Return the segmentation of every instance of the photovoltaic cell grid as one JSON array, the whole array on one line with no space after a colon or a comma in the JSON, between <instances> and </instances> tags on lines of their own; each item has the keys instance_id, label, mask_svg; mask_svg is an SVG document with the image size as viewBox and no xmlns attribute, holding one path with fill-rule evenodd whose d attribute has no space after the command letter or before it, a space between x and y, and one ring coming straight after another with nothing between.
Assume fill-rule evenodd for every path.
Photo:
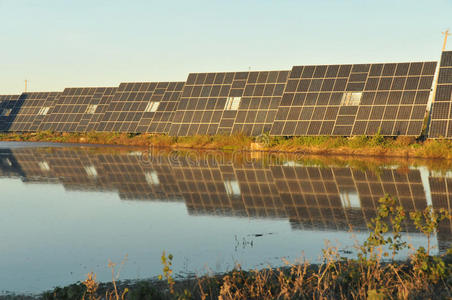
<instances>
[{"instance_id":1,"label":"photovoltaic cell grid","mask_svg":"<svg viewBox=\"0 0 452 300\"><path fill-rule=\"evenodd\" d=\"M234 121L233 132L241 132L247 135L257 136L265 132L269 133L277 112L278 107L282 96L289 71L272 71L270 72L250 72L246 81L242 82L237 81L236 85L233 84L232 88L245 84L242 98Z\"/></svg>"},{"instance_id":2,"label":"photovoltaic cell grid","mask_svg":"<svg viewBox=\"0 0 452 300\"><path fill-rule=\"evenodd\" d=\"M114 88L100 87L94 87L92 88L66 88L56 101L54 106L48 112L42 123L41 129L62 132L84 132L96 129L97 120L100 118L98 109L100 110L105 101L101 98L110 96L115 90ZM90 108L95 108L94 110L90 110Z\"/></svg>"},{"instance_id":3,"label":"photovoltaic cell grid","mask_svg":"<svg viewBox=\"0 0 452 300\"><path fill-rule=\"evenodd\" d=\"M164 158L159 158L159 163L143 164L142 156L130 155L117 155L101 154L99 157L102 182L103 185L112 187L117 190L121 199L134 200L148 200L169 201L180 200L181 197L178 189L177 182L173 176L168 160Z\"/></svg>"},{"instance_id":4,"label":"photovoltaic cell grid","mask_svg":"<svg viewBox=\"0 0 452 300\"><path fill-rule=\"evenodd\" d=\"M12 150L12 155L18 162L20 166L23 171L23 176L27 182L35 182L39 181L44 182L49 182L53 180L50 178L56 178L50 168L44 168L48 166L48 164L42 162L46 161L42 152L39 152L32 149L26 148L21 148L20 150L16 149Z\"/></svg>"},{"instance_id":5,"label":"photovoltaic cell grid","mask_svg":"<svg viewBox=\"0 0 452 300\"><path fill-rule=\"evenodd\" d=\"M332 168L309 167L271 166L271 170L282 202L294 228L313 228L340 229L348 228L350 221L345 212L339 194L339 188ZM353 181L346 183L353 186Z\"/></svg>"},{"instance_id":6,"label":"photovoltaic cell grid","mask_svg":"<svg viewBox=\"0 0 452 300\"><path fill-rule=\"evenodd\" d=\"M97 104L92 104L97 106L91 108L91 113L86 113L82 118L78 127L77 130L92 131L97 131L101 120L103 119L105 111L107 108L113 97L113 96L117 89L116 87L112 88L107 88Z\"/></svg>"},{"instance_id":7,"label":"photovoltaic cell grid","mask_svg":"<svg viewBox=\"0 0 452 300\"><path fill-rule=\"evenodd\" d=\"M13 120L13 110L16 105L16 103L19 99L21 95L0 95L0 131L8 131L11 124Z\"/></svg>"},{"instance_id":8,"label":"photovoltaic cell grid","mask_svg":"<svg viewBox=\"0 0 452 300\"><path fill-rule=\"evenodd\" d=\"M335 167L329 168L296 166L298 167L280 166L272 166L271 170L281 197L281 201L290 217L293 226L324 228L328 229L335 228L345 230L351 225L356 229L367 230L366 223L375 216L379 199L387 194L397 198L402 206L408 211L423 210L427 204L424 189L419 170L412 170L402 173L397 170L385 169L378 175L370 171L362 171L350 168L343 168ZM415 227L405 224L407 230L412 231Z\"/></svg>"},{"instance_id":9,"label":"photovoltaic cell grid","mask_svg":"<svg viewBox=\"0 0 452 300\"><path fill-rule=\"evenodd\" d=\"M10 178L13 177L17 177L24 178L24 173L21 168L21 166L13 155L12 153L12 149L4 148L5 149L0 149L0 177L6 177Z\"/></svg>"},{"instance_id":10,"label":"photovoltaic cell grid","mask_svg":"<svg viewBox=\"0 0 452 300\"><path fill-rule=\"evenodd\" d=\"M34 92L32 93L23 93L15 103L12 113L11 123L9 127L10 131L24 132L31 131L36 131L40 130L41 123L45 117L45 113L49 111L61 93L55 92Z\"/></svg>"},{"instance_id":11,"label":"photovoltaic cell grid","mask_svg":"<svg viewBox=\"0 0 452 300\"><path fill-rule=\"evenodd\" d=\"M429 135L430 138L452 138L452 66L452 51L446 51L442 53L439 71L437 88L434 102L432 107L431 120Z\"/></svg>"},{"instance_id":12,"label":"photovoltaic cell grid","mask_svg":"<svg viewBox=\"0 0 452 300\"><path fill-rule=\"evenodd\" d=\"M376 212L378 205L378 200L386 195L389 195L398 200L400 205L408 212L417 211L423 211L427 206L426 194L422 180L420 171L415 169L406 171L402 171L393 169L383 169L379 174L369 171L362 172L358 171L354 171L354 178L359 194L361 200L362 206L370 209L373 203ZM417 231L411 222L405 221L405 225L408 231Z\"/></svg>"},{"instance_id":13,"label":"photovoltaic cell grid","mask_svg":"<svg viewBox=\"0 0 452 300\"><path fill-rule=\"evenodd\" d=\"M185 201L189 214L194 215L223 215L228 216L232 215L237 216L243 213L243 205L240 197L235 197L227 192L224 182L226 180L236 181L232 166L228 165L220 165L213 160L205 159L198 160L196 165L193 165L187 160L180 156L177 161L173 161L172 169L174 178L177 178L177 183L180 191Z\"/></svg>"},{"instance_id":14,"label":"photovoltaic cell grid","mask_svg":"<svg viewBox=\"0 0 452 300\"><path fill-rule=\"evenodd\" d=\"M136 82L134 83L121 83L115 94L113 96L110 103L106 109L104 116L98 128L98 131L134 132L168 133L175 110L184 86L184 82ZM150 102L159 103L156 111L146 111Z\"/></svg>"},{"instance_id":15,"label":"photovoltaic cell grid","mask_svg":"<svg viewBox=\"0 0 452 300\"><path fill-rule=\"evenodd\" d=\"M198 134L229 134L233 132L242 132L252 135L257 135L270 130L284 87L289 71L275 71L271 72L246 72L224 73L193 73L189 75L177 109L169 134L175 136L186 136ZM240 98L240 103L238 109L224 109L229 98Z\"/></svg>"},{"instance_id":16,"label":"photovoltaic cell grid","mask_svg":"<svg viewBox=\"0 0 452 300\"><path fill-rule=\"evenodd\" d=\"M430 189L431 191L432 204L434 209L445 209L451 212L452 210L452 178L449 176L440 175L436 174L432 174L429 178ZM439 224L439 232L437 233L439 237L438 240L438 246L440 250L446 250L450 248L450 244L441 242L448 239L442 237L449 238L449 240L452 235L452 220L445 220Z\"/></svg>"},{"instance_id":17,"label":"photovoltaic cell grid","mask_svg":"<svg viewBox=\"0 0 452 300\"><path fill-rule=\"evenodd\" d=\"M235 166L235 172L238 179L243 202L248 216L255 217L264 217L283 218L287 217L286 211L284 207L281 203L280 197L271 169L266 164L261 161L256 161L240 165Z\"/></svg>"},{"instance_id":18,"label":"photovoltaic cell grid","mask_svg":"<svg viewBox=\"0 0 452 300\"><path fill-rule=\"evenodd\" d=\"M374 135L380 130L382 135L405 135L418 136L421 132L427 104L436 67L436 62L416 62L408 63L341 65L294 66L289 77L271 132L272 135L282 135L286 136L301 135L334 135L339 136L362 135ZM344 93L361 93L359 104L343 105L342 100Z\"/></svg>"}]
</instances>

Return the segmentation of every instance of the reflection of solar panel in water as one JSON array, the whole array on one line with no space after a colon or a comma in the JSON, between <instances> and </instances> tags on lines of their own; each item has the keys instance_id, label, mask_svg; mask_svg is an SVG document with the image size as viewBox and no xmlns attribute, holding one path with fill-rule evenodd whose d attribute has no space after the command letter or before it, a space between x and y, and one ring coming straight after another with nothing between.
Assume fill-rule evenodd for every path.
<instances>
[{"instance_id":1,"label":"reflection of solar panel in water","mask_svg":"<svg viewBox=\"0 0 452 300\"><path fill-rule=\"evenodd\" d=\"M47 114L42 123L41 128L43 130L48 130L60 132L83 132L95 130L101 114L100 111L106 100L102 97L107 97L113 93L115 88L97 87L95 88L66 88L59 97L54 106Z\"/></svg>"},{"instance_id":2,"label":"reflection of solar panel in water","mask_svg":"<svg viewBox=\"0 0 452 300\"><path fill-rule=\"evenodd\" d=\"M61 93L53 92L34 92L32 93L23 93L15 103L15 106L11 112L12 116L8 130L21 132L30 131L36 131L40 129L41 123L45 116L53 106L56 100Z\"/></svg>"},{"instance_id":3,"label":"reflection of solar panel in water","mask_svg":"<svg viewBox=\"0 0 452 300\"><path fill-rule=\"evenodd\" d=\"M442 53L439 71L435 100L432 107L431 120L429 135L430 138L439 138L443 137L448 138L452 138L452 51L446 51Z\"/></svg>"},{"instance_id":4,"label":"reflection of solar panel in water","mask_svg":"<svg viewBox=\"0 0 452 300\"><path fill-rule=\"evenodd\" d=\"M421 132L431 87L436 66L436 62L417 62L413 63L342 65L293 66L270 134L287 136L298 135L334 135L339 136L362 135L374 135L380 130L382 135L401 135L418 136Z\"/></svg>"},{"instance_id":5,"label":"reflection of solar panel in water","mask_svg":"<svg viewBox=\"0 0 452 300\"><path fill-rule=\"evenodd\" d=\"M296 166L297 167L281 166L272 166L271 170L281 197L281 201L291 220L292 225L296 227L346 230L351 226L356 230L366 230L368 222L375 216L378 205L378 200L385 195L388 194L398 199L403 207L408 211L420 210L426 207L426 198L419 170L409 170L405 173L389 169L383 169L381 174L377 175L369 171L362 171L350 168L338 167L329 168ZM409 231L415 230L410 224L406 224Z\"/></svg>"},{"instance_id":6,"label":"reflection of solar panel in water","mask_svg":"<svg viewBox=\"0 0 452 300\"><path fill-rule=\"evenodd\" d=\"M102 121L97 130L99 131L128 132L140 132L167 133L171 125L171 121L184 86L184 82L139 82L135 83L121 83L106 110Z\"/></svg>"},{"instance_id":7,"label":"reflection of solar panel in water","mask_svg":"<svg viewBox=\"0 0 452 300\"><path fill-rule=\"evenodd\" d=\"M210 160L200 160L196 166L193 165L187 160L180 158L177 165L173 167L174 178L177 178L179 189L185 201L188 212L192 215L213 215L240 216L244 213L242 200L237 191L235 183L237 181L231 165L219 165L215 162Z\"/></svg>"},{"instance_id":8,"label":"reflection of solar panel in water","mask_svg":"<svg viewBox=\"0 0 452 300\"><path fill-rule=\"evenodd\" d=\"M432 200L432 205L434 209L445 209L452 213L452 178L450 172L444 174L437 174L433 173L429 176L429 180ZM446 250L451 247L452 241L452 222L445 219L440 225L438 235L439 239L439 246L440 250Z\"/></svg>"},{"instance_id":9,"label":"reflection of solar panel in water","mask_svg":"<svg viewBox=\"0 0 452 300\"><path fill-rule=\"evenodd\" d=\"M379 204L379 199L387 195L397 199L406 212L421 211L427 207L427 203L425 191L422 181L420 171L415 169L411 170L405 170L401 171L392 169L382 169L379 174L370 171L362 172L355 171L355 179L362 205L370 211L372 207L376 210ZM411 221L406 220L405 225L408 231L417 232Z\"/></svg>"},{"instance_id":10,"label":"reflection of solar panel in water","mask_svg":"<svg viewBox=\"0 0 452 300\"><path fill-rule=\"evenodd\" d=\"M286 218L287 216L286 211L280 201L280 196L271 171L270 168L261 162L257 161L234 167L240 187L242 200L248 216L252 217L269 218Z\"/></svg>"},{"instance_id":11,"label":"reflection of solar panel in water","mask_svg":"<svg viewBox=\"0 0 452 300\"><path fill-rule=\"evenodd\" d=\"M67 150L48 152L25 148L14 150L14 157L18 159L18 164L24 168L24 176L29 181L59 181L68 190L84 190L117 191L121 199L171 201L180 199L177 183L173 176L168 160L161 158L157 163L143 164L142 157L135 155L106 154Z\"/></svg>"},{"instance_id":12,"label":"reflection of solar panel in water","mask_svg":"<svg viewBox=\"0 0 452 300\"><path fill-rule=\"evenodd\" d=\"M21 167L24 173L23 178L28 182L59 182L57 176L53 172L49 164L48 160L49 153L45 151L36 151L35 149L27 148L21 148L17 149L12 150L14 156Z\"/></svg>"},{"instance_id":13,"label":"reflection of solar panel in water","mask_svg":"<svg viewBox=\"0 0 452 300\"><path fill-rule=\"evenodd\" d=\"M21 167L21 166L12 152L11 149L0 149L0 177L17 178L24 178L25 175ZM1 95L0 98L1 100Z\"/></svg>"},{"instance_id":14,"label":"reflection of solar panel in water","mask_svg":"<svg viewBox=\"0 0 452 300\"><path fill-rule=\"evenodd\" d=\"M138 155L115 155L103 154L98 156L102 162L103 177L102 179L105 185L111 186L118 190L119 195L121 199L136 200L147 200L172 201L180 199L180 194L177 187L177 183L172 174L168 160L161 158L158 163L147 164L143 163L142 157Z\"/></svg>"},{"instance_id":15,"label":"reflection of solar panel in water","mask_svg":"<svg viewBox=\"0 0 452 300\"><path fill-rule=\"evenodd\" d=\"M280 166L272 166L271 169L273 175L280 195L281 201L291 221L292 226L306 228L331 229L347 229L349 225L349 221L342 205L339 189L333 170L329 168L310 167L296 166L298 167ZM354 187L353 181L345 183L350 184ZM362 223L362 218L358 220Z\"/></svg>"},{"instance_id":16,"label":"reflection of solar panel in water","mask_svg":"<svg viewBox=\"0 0 452 300\"><path fill-rule=\"evenodd\" d=\"M233 163L225 161L220 164L214 159L184 158L154 157L145 165L139 153L98 153L90 151L76 151L65 149L55 149L49 152L29 148L15 149L6 154L0 162L0 175L5 176L20 176L27 182L55 182L63 184L66 189L75 190L115 191L124 199L167 200L183 198L191 215L206 215L243 216L265 218L288 218L294 229L302 229L349 230L350 225L356 230L366 230L366 225L376 213L379 199L387 194L397 199L407 212L423 210L427 205L425 191L419 170L415 169L398 170L392 169L381 169L378 173L345 167L327 167L288 165L268 165L260 161ZM444 208L452 212L452 179L450 174L438 174L431 172L429 179L432 203L435 209ZM441 252L450 246L452 229L451 222L442 222L437 238ZM403 229L410 232L417 232L412 223L407 221Z\"/></svg>"},{"instance_id":17,"label":"reflection of solar panel in water","mask_svg":"<svg viewBox=\"0 0 452 300\"><path fill-rule=\"evenodd\" d=\"M20 95L0 95L0 131L8 131L14 117L14 115L13 111L16 105L16 104L20 97Z\"/></svg>"},{"instance_id":18,"label":"reflection of solar panel in water","mask_svg":"<svg viewBox=\"0 0 452 300\"><path fill-rule=\"evenodd\" d=\"M289 71L272 71L268 72L247 72L225 73L195 73L189 74L169 135L182 136L201 134L229 134L233 132L241 132L254 136L270 131L284 88Z\"/></svg>"}]
</instances>

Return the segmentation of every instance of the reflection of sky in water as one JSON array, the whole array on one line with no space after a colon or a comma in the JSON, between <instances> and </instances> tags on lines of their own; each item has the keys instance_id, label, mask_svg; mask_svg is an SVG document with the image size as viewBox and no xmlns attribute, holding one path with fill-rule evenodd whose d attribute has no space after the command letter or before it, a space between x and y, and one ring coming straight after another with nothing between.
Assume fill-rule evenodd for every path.
<instances>
[{"instance_id":1,"label":"reflection of sky in water","mask_svg":"<svg viewBox=\"0 0 452 300\"><path fill-rule=\"evenodd\" d=\"M364 232L351 233L324 228L317 230L315 226L306 226L290 222L288 217L262 217L257 219L249 217L214 216L205 211L202 215L189 215L186 202L130 201L121 200L116 190L102 192L67 190L54 178L50 179L55 183L25 183L19 178L0 177L0 241L0 291L40 291L58 285L65 285L83 279L88 272L94 271L102 282L109 280L111 275L107 267L108 258L119 263L127 253L128 259L120 274L122 279L148 278L161 273L160 257L163 250L174 255L175 270L178 274L228 271L237 263L247 268L282 265L281 258L285 257L292 261L304 255L309 261L316 261L327 239L342 249L352 247L356 238L361 243L368 235ZM342 187L338 192L342 208L348 211L347 217L359 216L363 205L356 190ZM226 171L220 186L231 199L237 199L247 193L239 179L231 178ZM105 171L93 164L85 164L82 169L87 180L99 181ZM152 187L163 184L160 172L148 168L142 175L145 183ZM52 162L40 159L34 162L42 174L54 172ZM431 204L428 170L420 167L422 183L427 194L427 202ZM426 239L418 234L403 234L415 245L426 244ZM2 167L7 168L15 162L3 160ZM283 207L284 203L278 201L274 205Z\"/></svg>"}]
</instances>

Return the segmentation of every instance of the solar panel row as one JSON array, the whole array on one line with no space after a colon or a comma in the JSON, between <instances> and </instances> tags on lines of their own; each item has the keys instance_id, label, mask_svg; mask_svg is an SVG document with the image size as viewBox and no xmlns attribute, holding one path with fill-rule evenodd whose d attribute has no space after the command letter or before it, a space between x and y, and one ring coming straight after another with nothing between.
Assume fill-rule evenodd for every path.
<instances>
[{"instance_id":1,"label":"solar panel row","mask_svg":"<svg viewBox=\"0 0 452 300\"><path fill-rule=\"evenodd\" d=\"M271 131L271 135L331 135L342 136L359 135L374 135L380 130L382 135L408 135L417 136L421 134L422 127L436 66L435 62L417 63L381 64L364 65L294 66L289 79Z\"/></svg>"},{"instance_id":2,"label":"solar panel row","mask_svg":"<svg viewBox=\"0 0 452 300\"><path fill-rule=\"evenodd\" d=\"M452 138L452 62L452 51L447 51L442 53L438 77L438 83L435 97L432 108L430 129L429 133L429 137L434 138Z\"/></svg>"},{"instance_id":3,"label":"solar panel row","mask_svg":"<svg viewBox=\"0 0 452 300\"><path fill-rule=\"evenodd\" d=\"M242 133L253 136L267 133L278 136L327 135L345 136L382 134L388 136L408 135L419 136L422 130L437 62L412 62L404 63L338 65L295 66L290 71L233 72L225 73L190 73L186 82L144 82L122 83L116 88L67 88L61 93L33 93L23 94L19 97L5 96L0 99L2 114L0 121L2 131L27 131L48 130L60 132L77 132L96 131L142 133L164 133L174 136L187 136L199 134L221 134ZM434 105L432 132L439 132L434 128L448 126L448 118L452 118L450 104L452 70L449 56L446 51L442 60L437 97L443 103ZM15 107L9 112L10 105Z\"/></svg>"}]
</instances>

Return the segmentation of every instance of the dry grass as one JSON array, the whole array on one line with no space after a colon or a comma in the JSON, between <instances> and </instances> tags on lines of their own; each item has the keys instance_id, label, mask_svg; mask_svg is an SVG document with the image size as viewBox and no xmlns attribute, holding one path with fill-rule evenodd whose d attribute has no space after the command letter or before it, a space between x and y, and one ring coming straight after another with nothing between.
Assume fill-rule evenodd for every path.
<instances>
[{"instance_id":1,"label":"dry grass","mask_svg":"<svg viewBox=\"0 0 452 300\"><path fill-rule=\"evenodd\" d=\"M6 133L0 134L0 141L19 141L42 142L74 143L89 144L136 146L179 149L208 149L231 150L251 150L256 149L267 152L284 152L320 155L349 155L360 156L418 158L425 158L434 159L438 158L447 159L452 159L452 141L446 140L433 140L421 141L411 137L386 138L380 135L370 136L357 136L348 138L342 137L317 136L309 137L273 137L266 134L256 138L240 134L207 136L209 135L199 135L188 137L172 137L165 135L96 132L80 133L58 133L43 131L44 132L18 134L14 133ZM260 147L255 147L257 142Z\"/></svg>"}]
</instances>

